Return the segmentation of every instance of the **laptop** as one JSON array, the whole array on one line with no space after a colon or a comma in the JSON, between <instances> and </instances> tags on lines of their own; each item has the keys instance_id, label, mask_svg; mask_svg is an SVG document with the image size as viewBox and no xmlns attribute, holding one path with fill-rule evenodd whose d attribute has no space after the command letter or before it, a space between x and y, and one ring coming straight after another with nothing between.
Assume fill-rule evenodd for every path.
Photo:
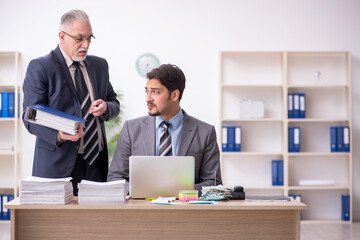
<instances>
[{"instance_id":1,"label":"laptop","mask_svg":"<svg viewBox=\"0 0 360 240\"><path fill-rule=\"evenodd\" d=\"M194 157L190 156L130 156L129 161L129 180L130 198L156 198L160 196L163 197L179 197L179 190L194 190L195 162Z\"/></svg>"}]
</instances>

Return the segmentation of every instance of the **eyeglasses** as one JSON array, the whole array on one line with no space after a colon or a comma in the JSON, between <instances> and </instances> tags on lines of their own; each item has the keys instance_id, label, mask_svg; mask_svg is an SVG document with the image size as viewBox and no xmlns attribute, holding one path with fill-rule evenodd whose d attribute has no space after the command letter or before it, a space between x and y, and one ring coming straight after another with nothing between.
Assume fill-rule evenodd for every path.
<instances>
[{"instance_id":1,"label":"eyeglasses","mask_svg":"<svg viewBox=\"0 0 360 240\"><path fill-rule=\"evenodd\" d=\"M73 36L69 34L64 31L61 31L64 33L75 40L78 43L80 43L86 40L86 41L90 42L94 39L95 39L94 35L90 35L89 37L85 38L84 36L80 35L79 37Z\"/></svg>"}]
</instances>

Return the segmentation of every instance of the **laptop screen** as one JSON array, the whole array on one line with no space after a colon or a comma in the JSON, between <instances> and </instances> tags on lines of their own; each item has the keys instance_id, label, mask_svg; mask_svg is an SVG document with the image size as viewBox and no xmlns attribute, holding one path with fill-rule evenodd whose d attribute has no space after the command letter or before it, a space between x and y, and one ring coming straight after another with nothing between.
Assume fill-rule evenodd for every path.
<instances>
[{"instance_id":1,"label":"laptop screen","mask_svg":"<svg viewBox=\"0 0 360 240\"><path fill-rule=\"evenodd\" d=\"M194 157L190 156L130 156L129 161L129 174L130 196L132 198L155 198L160 196L163 197L179 197L179 190L194 190L195 161Z\"/></svg>"}]
</instances>

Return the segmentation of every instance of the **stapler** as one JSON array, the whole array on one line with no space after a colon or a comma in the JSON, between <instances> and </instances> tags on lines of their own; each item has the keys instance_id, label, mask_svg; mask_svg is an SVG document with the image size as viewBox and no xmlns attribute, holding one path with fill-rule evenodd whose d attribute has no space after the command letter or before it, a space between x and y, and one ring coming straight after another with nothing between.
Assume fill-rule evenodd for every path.
<instances>
[{"instance_id":1,"label":"stapler","mask_svg":"<svg viewBox=\"0 0 360 240\"><path fill-rule=\"evenodd\" d=\"M230 195L229 199L234 200L245 200L245 194L244 190L242 186L234 186L234 190L231 190L230 188L231 197Z\"/></svg>"}]
</instances>

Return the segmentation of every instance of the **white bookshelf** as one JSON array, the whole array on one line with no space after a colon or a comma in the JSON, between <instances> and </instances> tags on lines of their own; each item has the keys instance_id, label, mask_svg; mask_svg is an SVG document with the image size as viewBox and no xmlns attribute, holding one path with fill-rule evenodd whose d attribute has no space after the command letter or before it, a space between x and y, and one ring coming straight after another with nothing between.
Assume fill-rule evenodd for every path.
<instances>
[{"instance_id":1,"label":"white bookshelf","mask_svg":"<svg viewBox=\"0 0 360 240\"><path fill-rule=\"evenodd\" d=\"M20 149L20 126L21 122L20 118L21 110L21 92L20 79L21 75L20 64L20 52L0 52L0 92L15 92L15 104L14 113L15 117L11 118L0 118L0 130L1 134L0 139L0 194L14 194L14 196L18 196L18 182L20 169L19 165Z\"/></svg>"},{"instance_id":2,"label":"white bookshelf","mask_svg":"<svg viewBox=\"0 0 360 240\"><path fill-rule=\"evenodd\" d=\"M221 162L223 182L226 187L232 187L236 185L243 185L247 195L262 194L281 194L290 195L301 194L303 202L310 206L302 214L302 219L308 221L322 221L341 222L341 194L349 194L352 203L352 172L351 75L351 55L347 52L228 52L220 52L220 126L241 126L242 132L242 146L241 152L221 152ZM330 152L330 126L344 126L350 126L350 152ZM240 101L248 99L264 101L265 107L265 117L261 119L240 119ZM306 93L306 118L300 119L288 119L288 93ZM301 153L288 153L288 129L291 125L301 127ZM284 160L284 186L272 186L271 173L271 160ZM303 179L333 180L335 185L323 186L300 186L299 181ZM218 140L221 147L221 133ZM350 213L350 223L353 218Z\"/></svg>"}]
</instances>

